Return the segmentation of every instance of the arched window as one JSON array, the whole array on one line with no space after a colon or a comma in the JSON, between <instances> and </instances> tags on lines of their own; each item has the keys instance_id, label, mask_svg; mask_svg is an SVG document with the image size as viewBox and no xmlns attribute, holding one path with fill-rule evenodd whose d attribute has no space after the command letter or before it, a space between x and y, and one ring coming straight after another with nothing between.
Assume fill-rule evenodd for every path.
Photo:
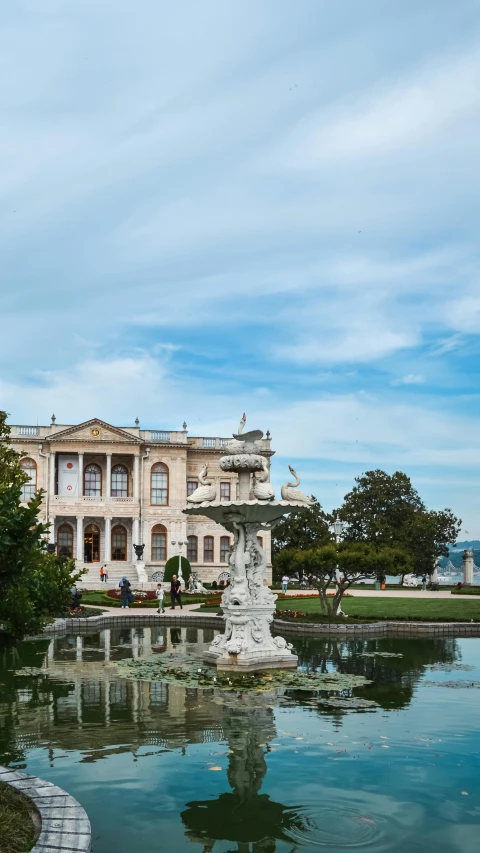
<instances>
[{"instance_id":1,"label":"arched window","mask_svg":"<svg viewBox=\"0 0 480 853\"><path fill-rule=\"evenodd\" d=\"M84 496L101 496L101 470L98 465L91 463L85 467L84 476Z\"/></svg>"},{"instance_id":2,"label":"arched window","mask_svg":"<svg viewBox=\"0 0 480 853\"><path fill-rule=\"evenodd\" d=\"M228 562L228 557L229 557L231 541L230 542L230 537L226 536L222 536L220 539L220 562Z\"/></svg>"},{"instance_id":3,"label":"arched window","mask_svg":"<svg viewBox=\"0 0 480 853\"><path fill-rule=\"evenodd\" d=\"M68 523L62 523L57 530L57 554L64 557L73 558L73 528Z\"/></svg>"},{"instance_id":4,"label":"arched window","mask_svg":"<svg viewBox=\"0 0 480 853\"><path fill-rule=\"evenodd\" d=\"M214 540L213 536L204 536L204 562L214 562Z\"/></svg>"},{"instance_id":5,"label":"arched window","mask_svg":"<svg viewBox=\"0 0 480 853\"><path fill-rule=\"evenodd\" d=\"M187 537L187 558L189 562L198 562L198 539L196 535L191 535Z\"/></svg>"},{"instance_id":6,"label":"arched window","mask_svg":"<svg viewBox=\"0 0 480 853\"><path fill-rule=\"evenodd\" d=\"M119 464L114 466L111 473L111 497L128 497L128 475L127 468L123 465Z\"/></svg>"},{"instance_id":7,"label":"arched window","mask_svg":"<svg viewBox=\"0 0 480 853\"><path fill-rule=\"evenodd\" d=\"M167 530L163 525L157 524L152 528L151 537L151 557L152 561L167 561Z\"/></svg>"},{"instance_id":8,"label":"arched window","mask_svg":"<svg viewBox=\"0 0 480 853\"><path fill-rule=\"evenodd\" d=\"M92 523L87 526L84 531L84 559L85 563L100 562L100 531L98 526Z\"/></svg>"},{"instance_id":9,"label":"arched window","mask_svg":"<svg viewBox=\"0 0 480 853\"><path fill-rule=\"evenodd\" d=\"M117 525L112 529L111 536L111 559L114 561L127 561L127 531L123 525Z\"/></svg>"},{"instance_id":10,"label":"arched window","mask_svg":"<svg viewBox=\"0 0 480 853\"><path fill-rule=\"evenodd\" d=\"M37 466L34 460L30 458L24 458L20 460L20 465L25 474L29 477L29 480L22 485L21 494L21 501L27 501L33 498L36 492L37 486Z\"/></svg>"},{"instance_id":11,"label":"arched window","mask_svg":"<svg viewBox=\"0 0 480 853\"><path fill-rule=\"evenodd\" d=\"M151 473L151 504L156 505L168 505L168 467L163 463L157 463L152 466Z\"/></svg>"}]
</instances>

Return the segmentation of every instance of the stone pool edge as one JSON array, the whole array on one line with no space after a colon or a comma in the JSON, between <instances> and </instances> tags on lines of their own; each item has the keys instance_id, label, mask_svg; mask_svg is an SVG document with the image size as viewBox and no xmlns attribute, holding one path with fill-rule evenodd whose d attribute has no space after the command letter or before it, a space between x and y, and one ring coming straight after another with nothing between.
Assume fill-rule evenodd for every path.
<instances>
[{"instance_id":1,"label":"stone pool edge","mask_svg":"<svg viewBox=\"0 0 480 853\"><path fill-rule=\"evenodd\" d=\"M307 635L316 634L360 636L373 635L406 636L410 635L463 636L480 636L480 623L462 622L418 622L386 621L361 624L336 624L295 623L274 619L272 628L277 632ZM59 619L44 628L43 635L51 636L62 635L69 633L87 633L93 629L98 630L109 628L125 628L140 627L147 622L158 625L164 624L170 627L177 626L222 629L224 621L222 616L196 614L192 613L172 616L168 615L159 617L154 614L132 614L118 616L109 614L86 618L74 618Z\"/></svg>"},{"instance_id":2,"label":"stone pool edge","mask_svg":"<svg viewBox=\"0 0 480 853\"><path fill-rule=\"evenodd\" d=\"M41 820L41 828L39 836L30 853L89 853L91 849L91 828L89 819L83 807L68 793L54 784L23 772L0 766L0 781L5 782L29 798L37 809Z\"/></svg>"}]
</instances>

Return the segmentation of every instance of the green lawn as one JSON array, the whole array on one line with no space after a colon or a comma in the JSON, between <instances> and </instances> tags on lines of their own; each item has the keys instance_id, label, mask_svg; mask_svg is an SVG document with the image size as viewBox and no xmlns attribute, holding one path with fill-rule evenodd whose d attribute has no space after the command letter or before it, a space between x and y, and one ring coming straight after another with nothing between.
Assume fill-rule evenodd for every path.
<instances>
[{"instance_id":1,"label":"green lawn","mask_svg":"<svg viewBox=\"0 0 480 853\"><path fill-rule=\"evenodd\" d=\"M480 599L473 600L452 598L453 599L413 598L348 597L342 600L342 610L351 617L366 620L380 620L384 619L403 620L449 621L480 621ZM292 597L277 601L277 610L298 610L308 614L321 614L319 599L303 599L299 597Z\"/></svg>"},{"instance_id":2,"label":"green lawn","mask_svg":"<svg viewBox=\"0 0 480 853\"><path fill-rule=\"evenodd\" d=\"M103 590L95 590L82 593L81 606L121 607L121 598L111 598ZM206 600L207 596L183 594L183 603L188 604L202 603ZM158 608L157 598L153 600L142 600L140 605L130 605L130 607L146 607L154 609ZM167 592L164 601L165 606L171 601Z\"/></svg>"},{"instance_id":3,"label":"green lawn","mask_svg":"<svg viewBox=\"0 0 480 853\"><path fill-rule=\"evenodd\" d=\"M32 807L27 798L17 792L5 783L0 782L0 853L26 853L33 847L35 840L35 830L30 815Z\"/></svg>"}]
</instances>

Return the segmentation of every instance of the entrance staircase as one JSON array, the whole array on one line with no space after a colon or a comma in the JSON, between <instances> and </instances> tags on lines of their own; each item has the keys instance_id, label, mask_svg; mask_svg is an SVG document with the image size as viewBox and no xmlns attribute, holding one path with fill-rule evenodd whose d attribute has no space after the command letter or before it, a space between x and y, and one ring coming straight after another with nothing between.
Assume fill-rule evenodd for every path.
<instances>
[{"instance_id":1,"label":"entrance staircase","mask_svg":"<svg viewBox=\"0 0 480 853\"><path fill-rule=\"evenodd\" d=\"M156 583L139 583L137 570L134 562L114 562L85 564L76 560L76 568L81 570L85 568L87 570L79 582L79 587L87 589L108 589L117 588L123 576L127 577L133 589L152 589L156 587ZM106 566L108 574L108 580L106 583L101 581L99 572L101 565Z\"/></svg>"}]
</instances>

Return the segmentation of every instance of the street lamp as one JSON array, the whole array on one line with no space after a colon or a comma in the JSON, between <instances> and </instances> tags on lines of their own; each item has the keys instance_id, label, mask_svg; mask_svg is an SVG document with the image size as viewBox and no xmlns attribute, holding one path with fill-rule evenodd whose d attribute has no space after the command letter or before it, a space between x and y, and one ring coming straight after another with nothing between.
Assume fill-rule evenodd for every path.
<instances>
[{"instance_id":1,"label":"street lamp","mask_svg":"<svg viewBox=\"0 0 480 853\"><path fill-rule=\"evenodd\" d=\"M340 542L344 532L345 524L346 523L342 522L337 513L337 516L332 526L334 531L335 538L337 543Z\"/></svg>"},{"instance_id":2,"label":"street lamp","mask_svg":"<svg viewBox=\"0 0 480 853\"><path fill-rule=\"evenodd\" d=\"M182 553L182 549L184 545L187 545L187 540L183 540L179 539L178 542L172 538L171 543L173 547L178 543L178 557L179 565L177 577L181 584L185 585L182 573L182 567L181 563Z\"/></svg>"}]
</instances>

